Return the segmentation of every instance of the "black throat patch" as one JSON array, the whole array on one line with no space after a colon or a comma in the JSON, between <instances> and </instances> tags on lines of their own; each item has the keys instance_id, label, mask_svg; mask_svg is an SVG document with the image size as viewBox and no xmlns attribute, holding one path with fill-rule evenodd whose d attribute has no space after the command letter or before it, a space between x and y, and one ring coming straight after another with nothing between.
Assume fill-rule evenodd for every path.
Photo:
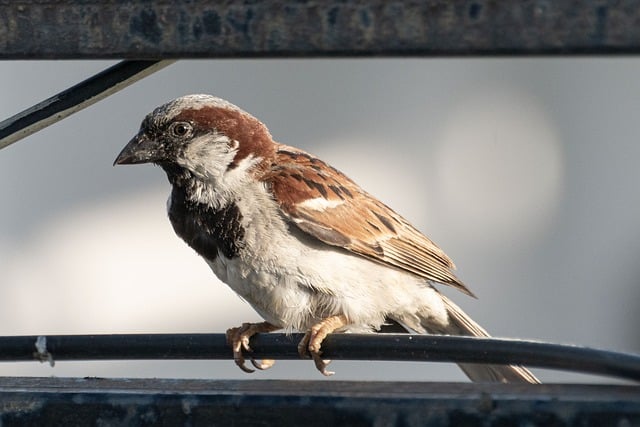
<instances>
[{"instance_id":1,"label":"black throat patch","mask_svg":"<svg viewBox=\"0 0 640 427\"><path fill-rule=\"evenodd\" d=\"M191 247L207 260L211 261L215 260L219 253L230 259L238 256L239 250L243 247L245 231L241 224L242 215L236 204L232 203L222 208L215 210L205 204L195 202L188 200L185 189L174 184L168 214L175 232Z\"/></svg>"}]
</instances>

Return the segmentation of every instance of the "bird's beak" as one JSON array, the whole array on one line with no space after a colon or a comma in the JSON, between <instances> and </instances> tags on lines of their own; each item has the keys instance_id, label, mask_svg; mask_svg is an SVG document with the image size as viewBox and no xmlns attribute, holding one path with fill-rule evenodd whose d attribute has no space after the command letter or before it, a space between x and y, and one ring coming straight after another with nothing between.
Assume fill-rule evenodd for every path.
<instances>
[{"instance_id":1,"label":"bird's beak","mask_svg":"<svg viewBox=\"0 0 640 427\"><path fill-rule=\"evenodd\" d=\"M156 141L149 138L144 132L140 132L126 145L114 161L114 165L148 163L160 160L162 154L161 145Z\"/></svg>"}]
</instances>

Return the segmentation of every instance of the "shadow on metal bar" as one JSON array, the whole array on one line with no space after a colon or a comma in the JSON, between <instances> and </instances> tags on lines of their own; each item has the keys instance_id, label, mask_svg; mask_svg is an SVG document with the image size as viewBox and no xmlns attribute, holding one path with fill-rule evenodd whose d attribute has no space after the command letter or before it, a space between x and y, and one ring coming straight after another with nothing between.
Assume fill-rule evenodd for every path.
<instances>
[{"instance_id":1,"label":"shadow on metal bar","mask_svg":"<svg viewBox=\"0 0 640 427\"><path fill-rule=\"evenodd\" d=\"M329 359L445 362L468 363L513 364L602 375L640 381L640 356L581 347L519 340L431 335L387 334L332 334L323 343L323 355ZM134 334L130 335L76 335L0 337L0 361L21 361L36 360L53 362L74 360L231 359L231 351L223 334ZM257 358L298 359L297 344L301 338L302 334L258 334L251 339L252 356Z\"/></svg>"}]
</instances>

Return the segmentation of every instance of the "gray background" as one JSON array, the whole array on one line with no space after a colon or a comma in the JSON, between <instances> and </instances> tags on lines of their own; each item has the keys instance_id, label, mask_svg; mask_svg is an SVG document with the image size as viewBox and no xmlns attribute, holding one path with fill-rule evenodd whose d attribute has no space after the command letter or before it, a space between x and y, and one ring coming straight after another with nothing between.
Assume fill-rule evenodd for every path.
<instances>
[{"instance_id":1,"label":"gray background","mask_svg":"<svg viewBox=\"0 0 640 427\"><path fill-rule=\"evenodd\" d=\"M447 291L465 310L495 335L573 343L623 351L640 351L638 324L640 262L640 171L637 167L640 102L640 60L625 58L527 59L413 59L182 61L81 112L0 152L0 335L133 332L221 332L244 321L258 321L259 316L215 278L203 261L174 235L164 212L168 186L162 170L149 166L112 168L114 157L137 130L142 117L160 103L187 93L210 93L226 98L264 121L278 141L306 149L340 169L407 218L439 244L457 263L460 276L479 297L479 301ZM212 378L321 378L309 361L279 362L269 371L248 376L235 368L232 361L198 362L117 362L59 363L53 368L35 363L1 364L0 375L142 376ZM108 66L111 61L3 62L0 66L0 118L6 118ZM447 364L335 362L336 379L464 380L456 368ZM600 378L539 370L535 371L544 381L604 381Z\"/></svg>"}]
</instances>

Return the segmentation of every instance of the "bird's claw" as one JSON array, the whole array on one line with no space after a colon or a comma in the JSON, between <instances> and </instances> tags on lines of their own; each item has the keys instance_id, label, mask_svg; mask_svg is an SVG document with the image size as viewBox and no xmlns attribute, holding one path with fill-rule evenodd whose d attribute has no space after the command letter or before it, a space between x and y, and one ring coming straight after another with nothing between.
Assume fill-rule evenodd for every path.
<instances>
[{"instance_id":1,"label":"bird's claw","mask_svg":"<svg viewBox=\"0 0 640 427\"><path fill-rule=\"evenodd\" d=\"M275 360L271 359L267 359L257 360L253 358L250 359L250 360L253 366L260 370L265 370L270 368L275 364Z\"/></svg>"},{"instance_id":2,"label":"bird's claw","mask_svg":"<svg viewBox=\"0 0 640 427\"><path fill-rule=\"evenodd\" d=\"M321 357L322 353L321 348L322 343L328 334L348 324L346 316L340 315L330 317L312 326L305 334L303 338L298 345L298 352L301 358L312 358L316 367L323 375L328 376L334 375L335 372L326 370L331 361Z\"/></svg>"},{"instance_id":3,"label":"bird's claw","mask_svg":"<svg viewBox=\"0 0 640 427\"><path fill-rule=\"evenodd\" d=\"M239 327L231 328L226 331L226 336L227 342L232 348L234 361L241 370L247 373L252 373L256 371L246 366L246 360L243 353L243 350L249 353L252 352L249 342L251 336L261 332L268 332L276 329L274 326L266 322L261 323L244 323ZM262 370L268 369L274 365L275 361L270 359L256 360L251 356L250 361L255 368Z\"/></svg>"},{"instance_id":4,"label":"bird's claw","mask_svg":"<svg viewBox=\"0 0 640 427\"><path fill-rule=\"evenodd\" d=\"M249 345L249 339L250 335L247 333L250 329L250 323L243 323L242 326L228 329L226 335L227 342L232 348L234 361L241 370L247 373L253 373L254 369L248 368L245 364L245 358L243 354L243 350L251 353L251 349Z\"/></svg>"},{"instance_id":5,"label":"bird's claw","mask_svg":"<svg viewBox=\"0 0 640 427\"><path fill-rule=\"evenodd\" d=\"M312 358L316 367L323 375L328 376L334 375L335 373L326 369L331 362L331 360L326 360L321 358L321 351L320 349L322 340L320 340L312 346L311 343L312 339L318 341L318 335L314 334L313 329L306 332L304 336L298 345L298 352L301 358L306 358L304 359Z\"/></svg>"},{"instance_id":6,"label":"bird's claw","mask_svg":"<svg viewBox=\"0 0 640 427\"><path fill-rule=\"evenodd\" d=\"M331 361L321 357L322 353L321 347L323 341L327 335L344 326L348 325L348 321L345 315L339 315L327 318L311 326L298 345L298 352L302 358L312 358L316 367L323 375L328 376L334 375L334 372L326 370ZM237 366L245 372L251 373L256 371L246 366L246 360L243 352L251 353L250 338L257 333L270 332L279 328L267 322L261 323L244 323L239 327L231 328L227 330L226 337L228 344L232 347L234 360ZM256 360L251 357L250 360L252 365L257 369L263 370L272 367L276 361L270 359L260 360Z\"/></svg>"}]
</instances>

